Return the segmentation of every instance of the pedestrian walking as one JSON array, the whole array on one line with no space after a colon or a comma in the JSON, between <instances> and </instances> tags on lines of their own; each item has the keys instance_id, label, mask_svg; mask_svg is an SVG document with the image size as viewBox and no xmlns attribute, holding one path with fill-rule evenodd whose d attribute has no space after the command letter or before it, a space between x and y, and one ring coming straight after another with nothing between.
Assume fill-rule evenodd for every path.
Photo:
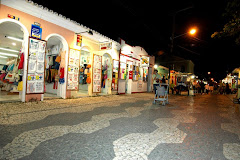
<instances>
[{"instance_id":1,"label":"pedestrian walking","mask_svg":"<svg viewBox=\"0 0 240 160\"><path fill-rule=\"evenodd\" d=\"M201 93L201 87L199 81L196 86L197 93Z\"/></svg>"},{"instance_id":2,"label":"pedestrian walking","mask_svg":"<svg viewBox=\"0 0 240 160\"><path fill-rule=\"evenodd\" d=\"M218 90L219 94L223 94L223 84L221 80L219 82L219 86Z\"/></svg>"},{"instance_id":3,"label":"pedestrian walking","mask_svg":"<svg viewBox=\"0 0 240 160\"><path fill-rule=\"evenodd\" d=\"M164 75L161 81L163 82L161 83L166 83L166 80Z\"/></svg>"},{"instance_id":4,"label":"pedestrian walking","mask_svg":"<svg viewBox=\"0 0 240 160\"><path fill-rule=\"evenodd\" d=\"M208 94L208 93L210 89L210 87L207 83L205 86L206 93Z\"/></svg>"},{"instance_id":5,"label":"pedestrian walking","mask_svg":"<svg viewBox=\"0 0 240 160\"><path fill-rule=\"evenodd\" d=\"M156 93L156 87L159 86L159 81L161 77L160 76L158 73L158 70L154 70L154 74L152 75L153 81L153 87L155 95Z\"/></svg>"},{"instance_id":6,"label":"pedestrian walking","mask_svg":"<svg viewBox=\"0 0 240 160\"><path fill-rule=\"evenodd\" d=\"M201 94L203 94L204 93L205 85L203 82L204 81L201 81L200 86L201 90Z\"/></svg>"},{"instance_id":7,"label":"pedestrian walking","mask_svg":"<svg viewBox=\"0 0 240 160\"><path fill-rule=\"evenodd\" d=\"M230 90L229 85L230 84L226 83L225 91L227 95L228 94L230 93L229 90Z\"/></svg>"},{"instance_id":8,"label":"pedestrian walking","mask_svg":"<svg viewBox=\"0 0 240 160\"><path fill-rule=\"evenodd\" d=\"M223 81L222 90L223 90L223 94L226 94L226 85Z\"/></svg>"},{"instance_id":9,"label":"pedestrian walking","mask_svg":"<svg viewBox=\"0 0 240 160\"><path fill-rule=\"evenodd\" d=\"M197 81L195 79L192 83L193 88L194 92L195 93L196 93L197 83Z\"/></svg>"}]
</instances>

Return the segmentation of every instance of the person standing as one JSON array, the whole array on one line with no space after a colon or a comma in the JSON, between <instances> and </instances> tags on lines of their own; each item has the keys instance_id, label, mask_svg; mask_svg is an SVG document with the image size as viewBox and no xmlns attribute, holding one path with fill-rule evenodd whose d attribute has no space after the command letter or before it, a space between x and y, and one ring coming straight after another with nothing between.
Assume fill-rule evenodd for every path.
<instances>
[{"instance_id":1,"label":"person standing","mask_svg":"<svg viewBox=\"0 0 240 160\"><path fill-rule=\"evenodd\" d=\"M219 89L218 87L219 94L223 94L223 84L221 80L219 82Z\"/></svg>"},{"instance_id":2,"label":"person standing","mask_svg":"<svg viewBox=\"0 0 240 160\"><path fill-rule=\"evenodd\" d=\"M197 83L197 81L195 79L192 83L193 88L194 92L194 95L196 93Z\"/></svg>"},{"instance_id":3,"label":"person standing","mask_svg":"<svg viewBox=\"0 0 240 160\"><path fill-rule=\"evenodd\" d=\"M230 84L226 83L225 92L227 94L231 93L229 92L230 88L229 90L229 85Z\"/></svg>"},{"instance_id":4,"label":"person standing","mask_svg":"<svg viewBox=\"0 0 240 160\"><path fill-rule=\"evenodd\" d=\"M161 77L160 76L158 73L158 70L154 70L154 74L152 75L153 81L153 87L155 95L156 93L156 87L159 86L159 81Z\"/></svg>"},{"instance_id":5,"label":"person standing","mask_svg":"<svg viewBox=\"0 0 240 160\"><path fill-rule=\"evenodd\" d=\"M204 81L201 81L200 86L201 90L201 94L203 94L204 93L205 85L203 82Z\"/></svg>"},{"instance_id":6,"label":"person standing","mask_svg":"<svg viewBox=\"0 0 240 160\"><path fill-rule=\"evenodd\" d=\"M164 77L163 75L162 82L162 83L166 83L165 75Z\"/></svg>"},{"instance_id":7,"label":"person standing","mask_svg":"<svg viewBox=\"0 0 240 160\"><path fill-rule=\"evenodd\" d=\"M209 90L210 86L209 88L209 84L206 84L205 87L206 92L208 95Z\"/></svg>"}]
</instances>

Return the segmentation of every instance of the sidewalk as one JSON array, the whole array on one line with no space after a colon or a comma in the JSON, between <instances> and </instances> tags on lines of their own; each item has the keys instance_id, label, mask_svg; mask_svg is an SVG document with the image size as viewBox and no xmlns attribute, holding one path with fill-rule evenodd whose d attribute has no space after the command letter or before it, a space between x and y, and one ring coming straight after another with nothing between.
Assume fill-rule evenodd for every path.
<instances>
[{"instance_id":1,"label":"sidewalk","mask_svg":"<svg viewBox=\"0 0 240 160\"><path fill-rule=\"evenodd\" d=\"M104 159L109 160L162 160L177 159L185 160L196 159L207 160L211 159L222 160L231 159L236 160L240 160L240 115L239 104L233 104L231 100L225 95L213 95L183 96L169 95L169 103L165 106L152 104L154 96L152 93L141 93L143 94L121 95L117 95L98 97L89 97L77 99L69 99L65 100L61 99L49 100L42 102L18 103L0 104L0 159L21 159L28 160L53 159L100 160Z\"/></svg>"}]
</instances>

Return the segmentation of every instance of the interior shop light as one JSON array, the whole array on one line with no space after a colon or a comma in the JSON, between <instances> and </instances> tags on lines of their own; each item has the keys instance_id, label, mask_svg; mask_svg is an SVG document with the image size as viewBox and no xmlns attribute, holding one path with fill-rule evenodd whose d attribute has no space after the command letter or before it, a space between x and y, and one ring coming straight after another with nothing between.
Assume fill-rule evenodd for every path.
<instances>
[{"instance_id":1,"label":"interior shop light","mask_svg":"<svg viewBox=\"0 0 240 160\"><path fill-rule=\"evenodd\" d=\"M15 54L12 54L0 52L0 55L6 56L17 57L19 56Z\"/></svg>"},{"instance_id":2,"label":"interior shop light","mask_svg":"<svg viewBox=\"0 0 240 160\"><path fill-rule=\"evenodd\" d=\"M22 42L24 40L22 39L10 36L4 36L7 38L17 41Z\"/></svg>"},{"instance_id":3,"label":"interior shop light","mask_svg":"<svg viewBox=\"0 0 240 160\"><path fill-rule=\"evenodd\" d=\"M9 58L5 56L1 56L0 54L0 58Z\"/></svg>"},{"instance_id":4,"label":"interior shop light","mask_svg":"<svg viewBox=\"0 0 240 160\"><path fill-rule=\"evenodd\" d=\"M8 51L13 52L20 53L18 52L20 51L16 50L5 48L0 47L0 50Z\"/></svg>"},{"instance_id":5,"label":"interior shop light","mask_svg":"<svg viewBox=\"0 0 240 160\"><path fill-rule=\"evenodd\" d=\"M75 34L87 33L91 35L93 35L93 33L90 29L89 31L87 31L76 33Z\"/></svg>"}]
</instances>

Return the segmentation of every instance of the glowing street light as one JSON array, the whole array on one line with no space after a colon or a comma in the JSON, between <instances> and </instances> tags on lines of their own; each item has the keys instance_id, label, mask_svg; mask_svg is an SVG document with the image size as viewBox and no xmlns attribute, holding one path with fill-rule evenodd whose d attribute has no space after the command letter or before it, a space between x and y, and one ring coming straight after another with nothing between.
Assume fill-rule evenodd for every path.
<instances>
[{"instance_id":1,"label":"glowing street light","mask_svg":"<svg viewBox=\"0 0 240 160\"><path fill-rule=\"evenodd\" d=\"M190 30L189 33L191 35L192 35L196 34L197 30L194 28Z\"/></svg>"},{"instance_id":2,"label":"glowing street light","mask_svg":"<svg viewBox=\"0 0 240 160\"><path fill-rule=\"evenodd\" d=\"M195 35L197 31L197 29L195 28L193 28L189 30L189 32L184 33L174 37L174 39L181 37L188 34L193 35ZM172 40L172 37L170 37L170 40Z\"/></svg>"}]
</instances>

